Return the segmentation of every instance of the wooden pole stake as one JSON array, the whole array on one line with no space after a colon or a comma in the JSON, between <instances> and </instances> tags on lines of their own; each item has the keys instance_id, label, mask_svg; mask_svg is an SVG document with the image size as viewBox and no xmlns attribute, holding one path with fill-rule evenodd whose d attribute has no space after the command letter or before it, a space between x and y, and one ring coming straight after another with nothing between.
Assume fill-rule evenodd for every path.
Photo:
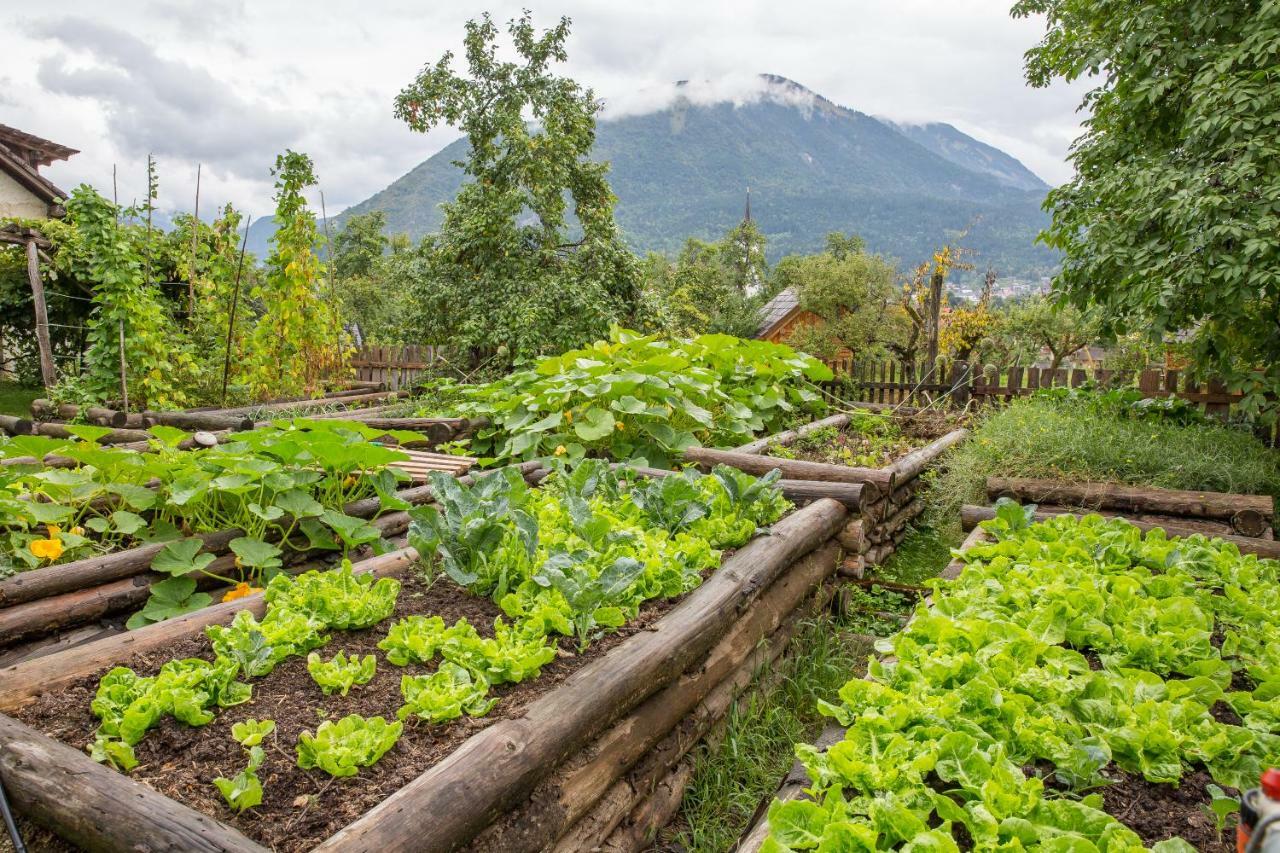
<instances>
[{"instance_id":1,"label":"wooden pole stake","mask_svg":"<svg viewBox=\"0 0 1280 853\"><path fill-rule=\"evenodd\" d=\"M252 217L246 215L246 229L239 257L233 293L233 298L229 316L226 351L222 383L221 404L225 406L232 348L234 336L235 321L244 260Z\"/></svg>"},{"instance_id":2,"label":"wooden pole stake","mask_svg":"<svg viewBox=\"0 0 1280 853\"><path fill-rule=\"evenodd\" d=\"M195 294L194 283L196 271L198 244L198 234L200 222L199 217L199 203L201 176L201 164L198 164L192 230L193 229L191 263L188 278L188 322L193 324L195 311Z\"/></svg>"},{"instance_id":3,"label":"wooden pole stake","mask_svg":"<svg viewBox=\"0 0 1280 853\"><path fill-rule=\"evenodd\" d=\"M51 347L45 293L39 270L38 248L34 238L26 240L27 271L32 292L42 381L46 389L52 388L57 382Z\"/></svg>"}]
</instances>

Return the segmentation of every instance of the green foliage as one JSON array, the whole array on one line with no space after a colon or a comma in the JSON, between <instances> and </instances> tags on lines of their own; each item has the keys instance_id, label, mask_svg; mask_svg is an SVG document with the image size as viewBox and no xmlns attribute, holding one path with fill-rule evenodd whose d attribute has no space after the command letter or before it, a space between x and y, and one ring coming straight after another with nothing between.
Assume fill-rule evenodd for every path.
<instances>
[{"instance_id":1,"label":"green foliage","mask_svg":"<svg viewBox=\"0 0 1280 853\"><path fill-rule=\"evenodd\" d=\"M1067 400L1023 399L985 415L970 438L947 456L945 471L928 496L940 523L956 518L961 503L985 503L985 479L994 475L1082 481L1108 481L1177 489L1280 495L1280 458L1247 431L1219 424L1181 425L1163 419L1133 418L1127 405L1121 413Z\"/></svg>"},{"instance_id":2,"label":"green foliage","mask_svg":"<svg viewBox=\"0 0 1280 853\"><path fill-rule=\"evenodd\" d=\"M754 335L759 325L759 311L773 290L764 252L766 240L753 221L744 221L728 232L720 242L710 243L690 238L674 260L652 252L643 262L644 312L636 317L647 329L683 336L705 333L722 333L746 338Z\"/></svg>"},{"instance_id":3,"label":"green foliage","mask_svg":"<svg viewBox=\"0 0 1280 853\"><path fill-rule=\"evenodd\" d=\"M96 400L120 397L121 388L121 359L125 364L131 405L160 408L180 407L187 402L181 386L192 370L192 356L182 347L171 317L167 314L156 282L150 278L149 246L136 229L121 228L119 217L136 215L133 209L122 211L85 184L75 189L67 203L68 215L74 221L83 250L88 276L96 283L93 292L94 309L88 324L83 387Z\"/></svg>"},{"instance_id":4,"label":"green foliage","mask_svg":"<svg viewBox=\"0 0 1280 853\"><path fill-rule=\"evenodd\" d=\"M390 243L384 232L386 225L386 213L381 211L374 211L367 214L350 216L346 221L342 230L334 237L331 249L332 264L337 277L344 281L354 278L372 276Z\"/></svg>"},{"instance_id":5,"label":"green foliage","mask_svg":"<svg viewBox=\"0 0 1280 853\"><path fill-rule=\"evenodd\" d=\"M338 692L345 697L353 685L367 684L374 676L376 671L376 658L372 655L346 657L344 652L340 651L330 660L325 662L317 652L308 654L307 663L308 672L326 695Z\"/></svg>"},{"instance_id":6,"label":"green foliage","mask_svg":"<svg viewBox=\"0 0 1280 853\"><path fill-rule=\"evenodd\" d=\"M247 368L249 385L257 398L316 392L323 378L340 370L344 356L341 325L331 294L324 294L324 270L314 251L319 240L314 213L307 206L303 191L316 183L312 162L306 155L290 151L278 156L273 174L276 178L276 231L262 281L251 294L260 301L266 310L254 329Z\"/></svg>"},{"instance_id":7,"label":"green foliage","mask_svg":"<svg viewBox=\"0 0 1280 853\"><path fill-rule=\"evenodd\" d=\"M306 616L326 629L355 630L369 627L387 618L394 609L401 583L393 578L375 578L369 573L354 574L350 561L344 560L341 569L323 572L312 570L295 577L279 574L269 582L265 594L268 605Z\"/></svg>"},{"instance_id":8,"label":"green foliage","mask_svg":"<svg viewBox=\"0 0 1280 853\"><path fill-rule=\"evenodd\" d=\"M401 692L405 701L397 713L401 720L413 716L438 724L456 719L464 714L471 717L483 717L497 704L497 698L486 698L490 684L481 676L474 676L464 667L445 661L433 674L416 676L404 675L401 682Z\"/></svg>"},{"instance_id":9,"label":"green foliage","mask_svg":"<svg viewBox=\"0 0 1280 853\"><path fill-rule=\"evenodd\" d=\"M1116 388L1102 389L1087 383L1076 387L1057 387L1040 389L1033 394L1032 398L1057 401L1061 404L1073 406L1092 411L1107 417L1176 424L1184 426L1198 425L1209 426L1216 424L1198 405L1179 397L1152 398L1135 388Z\"/></svg>"},{"instance_id":10,"label":"green foliage","mask_svg":"<svg viewBox=\"0 0 1280 853\"><path fill-rule=\"evenodd\" d=\"M1185 330L1195 330L1189 351L1200 374L1223 376L1231 388L1245 391L1244 407L1257 410L1270 406L1264 396L1280 390L1280 277L1274 273L1280 258L1280 143L1272 129L1280 113L1280 6L1271 0L1119 4L1098 0L1022 0L1013 7L1014 16L1046 15L1048 28L1042 41L1027 53L1027 80L1034 86L1098 75L1097 84L1084 95L1085 133L1072 147L1073 180L1049 194L1053 222L1042 239L1067 257L1055 286L1078 305L1098 305L1107 331L1140 330L1155 338Z\"/></svg>"},{"instance_id":11,"label":"green foliage","mask_svg":"<svg viewBox=\"0 0 1280 853\"><path fill-rule=\"evenodd\" d=\"M840 690L839 702L819 702L819 709L847 728L844 738L824 752L804 745L796 750L814 782L815 801L775 802L770 810L771 850L801 850L855 842L876 850L946 843L958 824L978 847L1069 841L1099 849L1142 850L1138 836L1103 810L1100 794L1072 800L1049 793L1041 773L1077 791L1096 786L1110 763L1153 782L1178 783L1192 765L1204 765L1219 783L1244 788L1280 756L1280 726L1276 718L1248 717L1247 712L1270 699L1278 662L1263 650L1278 618L1269 610L1280 565L1198 537L1168 541L1160 530L1145 537L1125 521L1062 516L1044 524L1026 525L1016 504L1006 519L987 527L1000 541L970 548L959 579L937 584L931 603L920 607L902 634L876 647L891 658L871 664L870 677L851 680ZM1220 722L1209 710L1223 700L1245 718L1242 727ZM1260 688L1228 692L1234 670L1244 673ZM1094 671L1082 651L1096 653L1103 667ZM1210 640L1216 629L1226 636L1220 651ZM1159 849L1187 849L1175 839ZM1031 777L1022 768L1044 768Z\"/></svg>"},{"instance_id":12,"label":"green foliage","mask_svg":"<svg viewBox=\"0 0 1280 853\"><path fill-rule=\"evenodd\" d=\"M614 328L608 341L538 361L535 366L484 386L463 389L468 400L458 406L466 415L488 417L491 426L480 430L469 446L476 452L503 460L563 455L575 461L589 454L607 454L617 460L643 459L654 465L668 464L686 448L706 444L738 444L760 432L771 432L799 414L819 413L825 405L808 383L832 376L824 365L783 345L718 335L672 340Z\"/></svg>"},{"instance_id":13,"label":"green foliage","mask_svg":"<svg viewBox=\"0 0 1280 853\"><path fill-rule=\"evenodd\" d=\"M376 716L368 719L352 713L338 722L326 721L319 725L314 735L309 731L301 732L297 744L298 766L303 769L319 768L334 777L355 776L361 767L373 766L398 740L404 727L401 722L388 723L384 718Z\"/></svg>"},{"instance_id":14,"label":"green foliage","mask_svg":"<svg viewBox=\"0 0 1280 853\"><path fill-rule=\"evenodd\" d=\"M265 751L260 745L265 737L275 731L276 725L272 720L257 721L251 717L232 726L232 734L236 741L246 748L248 758L246 768L231 778L217 777L213 781L229 807L239 812L261 804L263 789L257 773L265 758Z\"/></svg>"},{"instance_id":15,"label":"green foliage","mask_svg":"<svg viewBox=\"0 0 1280 853\"><path fill-rule=\"evenodd\" d=\"M621 626L649 598L677 596L699 585L702 572L716 564L716 548L740 546L762 526L775 522L789 506L774 486L776 475L761 480L724 468L704 477L691 472L635 486L620 480L603 460L586 460L573 469L560 467L539 491L519 490L496 472L467 488L455 483L440 489L442 512L425 507L410 509L410 536L429 565L436 553L447 567L465 552L467 571L454 571L470 591L491 595L517 624L495 623L493 639L481 638L464 622L446 629L442 619L410 619L396 626L380 645L393 663L428 662L438 653L495 683L529 677L554 657L554 648L543 639L549 634L574 635L583 649L593 637ZM536 528L528 531L526 519L536 519Z\"/></svg>"},{"instance_id":16,"label":"green foliage","mask_svg":"<svg viewBox=\"0 0 1280 853\"><path fill-rule=\"evenodd\" d=\"M92 751L94 758L126 771L136 764L132 749L163 716L170 715L189 726L201 726L213 721L212 708L230 706L248 701L251 696L251 686L235 680L239 670L233 662L220 660L212 663L198 658L166 662L155 677L140 677L127 667L116 667L101 679L91 710L100 721Z\"/></svg>"},{"instance_id":17,"label":"green foliage","mask_svg":"<svg viewBox=\"0 0 1280 853\"><path fill-rule=\"evenodd\" d=\"M1081 309L1072 304L1056 302L1047 296L1034 296L1011 305L999 330L1007 339L1007 346L1010 351L1023 354L1033 361L1044 347L1050 354L1050 368L1057 369L1065 359L1081 348L1097 341L1102 330L1095 311Z\"/></svg>"},{"instance_id":18,"label":"green foliage","mask_svg":"<svg viewBox=\"0 0 1280 853\"><path fill-rule=\"evenodd\" d=\"M591 92L552 72L553 63L566 61L567 19L539 35L527 13L507 26L517 62L498 60L498 28L487 14L465 26L466 76L453 72L451 52L426 68L396 98L396 115L420 133L446 123L466 133L470 153L463 167L468 178L453 201L444 205L444 221L425 256L421 278L413 283L413 326L420 339L461 350L476 359L480 353L501 348L503 359L564 351L604 334L611 323L630 319L639 296L635 259L620 240L613 218L613 198L606 179L607 165L589 160L600 103ZM567 218L569 202L580 237L572 238Z\"/></svg>"},{"instance_id":19,"label":"green foliage","mask_svg":"<svg viewBox=\"0 0 1280 853\"><path fill-rule=\"evenodd\" d=\"M796 348L823 358L834 358L844 348L861 357L884 356L887 345L905 336L908 320L900 305L901 295L896 285L896 267L891 261L864 251L857 235L828 234L828 250L820 254L784 257L776 266L774 280L776 289L790 288L797 297L801 308L815 315L819 322L797 330L789 340Z\"/></svg>"},{"instance_id":20,"label":"green foliage","mask_svg":"<svg viewBox=\"0 0 1280 853\"><path fill-rule=\"evenodd\" d=\"M229 626L212 625L205 628L205 632L217 657L234 661L246 677L257 677L269 674L278 663L291 656L304 654L328 642L329 638L320 622L306 615L283 608L271 608L260 623L249 610L239 611Z\"/></svg>"}]
</instances>

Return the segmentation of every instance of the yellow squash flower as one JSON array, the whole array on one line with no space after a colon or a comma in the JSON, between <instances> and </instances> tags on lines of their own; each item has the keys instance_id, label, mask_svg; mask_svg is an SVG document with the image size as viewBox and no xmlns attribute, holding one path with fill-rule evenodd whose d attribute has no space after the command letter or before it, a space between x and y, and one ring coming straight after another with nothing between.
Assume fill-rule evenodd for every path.
<instances>
[{"instance_id":1,"label":"yellow squash flower","mask_svg":"<svg viewBox=\"0 0 1280 853\"><path fill-rule=\"evenodd\" d=\"M55 539L59 537L61 532L61 529L59 525L50 524L46 524L49 539Z\"/></svg>"},{"instance_id":2,"label":"yellow squash flower","mask_svg":"<svg viewBox=\"0 0 1280 853\"><path fill-rule=\"evenodd\" d=\"M52 561L57 559L63 554L64 548L59 538L50 538L48 539L41 539L32 541L29 546L29 549L34 556Z\"/></svg>"},{"instance_id":3,"label":"yellow squash flower","mask_svg":"<svg viewBox=\"0 0 1280 853\"><path fill-rule=\"evenodd\" d=\"M560 456L564 455L567 451L565 445L559 445L555 448L554 455L556 456Z\"/></svg>"},{"instance_id":4,"label":"yellow squash flower","mask_svg":"<svg viewBox=\"0 0 1280 853\"><path fill-rule=\"evenodd\" d=\"M615 421L615 428L620 431L624 429L624 424L620 421Z\"/></svg>"},{"instance_id":5,"label":"yellow squash flower","mask_svg":"<svg viewBox=\"0 0 1280 853\"><path fill-rule=\"evenodd\" d=\"M573 419L573 410L567 410L564 412L564 416L567 422L572 423Z\"/></svg>"},{"instance_id":6,"label":"yellow squash flower","mask_svg":"<svg viewBox=\"0 0 1280 853\"><path fill-rule=\"evenodd\" d=\"M252 587L246 582L240 582L223 596L222 601L227 602L246 597L262 591L262 589Z\"/></svg>"},{"instance_id":7,"label":"yellow squash flower","mask_svg":"<svg viewBox=\"0 0 1280 853\"><path fill-rule=\"evenodd\" d=\"M73 535L78 536L84 536L84 528L78 525L72 527L69 532Z\"/></svg>"}]
</instances>

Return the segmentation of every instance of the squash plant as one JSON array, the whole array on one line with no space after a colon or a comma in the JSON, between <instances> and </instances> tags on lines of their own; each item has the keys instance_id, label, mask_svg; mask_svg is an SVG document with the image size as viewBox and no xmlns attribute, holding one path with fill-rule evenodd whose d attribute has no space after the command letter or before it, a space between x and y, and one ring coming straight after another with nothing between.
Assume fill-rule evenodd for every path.
<instances>
[{"instance_id":1,"label":"squash plant","mask_svg":"<svg viewBox=\"0 0 1280 853\"><path fill-rule=\"evenodd\" d=\"M711 333L690 339L670 339L613 328L609 340L549 358L487 385L462 389L463 401L457 405L463 414L491 421L467 446L487 461L563 456L575 461L587 455L606 455L618 460L641 460L666 467L690 446L740 443L763 431L774 431L798 416L818 414L825 408L820 395L809 383L833 378L825 365L784 345Z\"/></svg>"}]
</instances>

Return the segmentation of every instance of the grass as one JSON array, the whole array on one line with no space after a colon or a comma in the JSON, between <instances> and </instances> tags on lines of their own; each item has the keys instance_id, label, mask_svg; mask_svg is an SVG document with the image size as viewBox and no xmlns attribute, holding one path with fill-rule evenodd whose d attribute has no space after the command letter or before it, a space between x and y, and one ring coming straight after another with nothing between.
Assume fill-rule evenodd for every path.
<instances>
[{"instance_id":1,"label":"grass","mask_svg":"<svg viewBox=\"0 0 1280 853\"><path fill-rule=\"evenodd\" d=\"M747 827L759 802L772 794L794 761L794 745L814 740L826 721L817 711L817 699L834 700L841 685L865 671L865 660L871 649L869 637L858 632L860 620L823 615L804 621L791 645L790 655L770 670L760 673L748 692L728 712L724 739L711 749L702 743L695 752L695 769L673 826L678 827L673 842L691 853L719 853L730 848Z\"/></svg>"},{"instance_id":2,"label":"grass","mask_svg":"<svg viewBox=\"0 0 1280 853\"><path fill-rule=\"evenodd\" d=\"M43 394L43 389L27 387L10 382L0 382L0 414L24 417L30 417L30 402Z\"/></svg>"},{"instance_id":3,"label":"grass","mask_svg":"<svg viewBox=\"0 0 1280 853\"><path fill-rule=\"evenodd\" d=\"M909 614L913 599L874 589L853 593L856 609L841 617L823 615L804 621L791 644L788 656L775 667L759 674L748 692L728 711L724 739L712 749L700 744L695 755L695 769L671 832L673 842L691 853L719 853L730 848L746 829L759 803L774 792L794 760L794 744L812 742L828 721L817 712L818 699L833 701L844 683L863 674L873 638L897 632L901 623L873 612ZM909 534L877 576L900 583L916 584L937 575L950 559L950 548L959 542L946 533L921 528Z\"/></svg>"},{"instance_id":4,"label":"grass","mask_svg":"<svg viewBox=\"0 0 1280 853\"><path fill-rule=\"evenodd\" d=\"M1054 479L1111 481L1165 488L1280 495L1280 452L1268 448L1246 430L1215 424L1180 425L1158 420L1142 420L1105 413L1079 404L1041 399L1018 400L987 415L969 440L954 450L945 461L946 469L929 496L934 523L947 523L955 518L962 503L986 503L985 479L990 476L1011 476Z\"/></svg>"}]
</instances>

